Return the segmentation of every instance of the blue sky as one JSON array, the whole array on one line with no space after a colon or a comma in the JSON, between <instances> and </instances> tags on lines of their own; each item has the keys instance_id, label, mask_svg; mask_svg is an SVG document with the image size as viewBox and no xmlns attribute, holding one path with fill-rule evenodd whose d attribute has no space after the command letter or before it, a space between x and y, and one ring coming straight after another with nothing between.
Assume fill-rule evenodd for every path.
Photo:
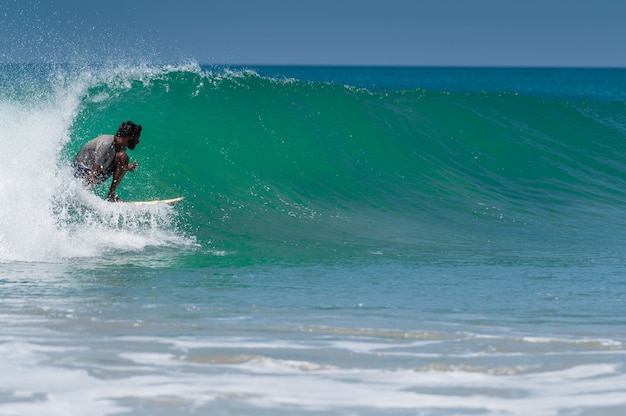
<instances>
[{"instance_id":1,"label":"blue sky","mask_svg":"<svg viewBox=\"0 0 626 416\"><path fill-rule=\"evenodd\" d=\"M151 61L179 62L189 60L204 64L388 65L469 66L575 66L626 67L626 1L620 0L354 0L95 0L0 0L0 62L126 60L133 57Z\"/></svg>"}]
</instances>

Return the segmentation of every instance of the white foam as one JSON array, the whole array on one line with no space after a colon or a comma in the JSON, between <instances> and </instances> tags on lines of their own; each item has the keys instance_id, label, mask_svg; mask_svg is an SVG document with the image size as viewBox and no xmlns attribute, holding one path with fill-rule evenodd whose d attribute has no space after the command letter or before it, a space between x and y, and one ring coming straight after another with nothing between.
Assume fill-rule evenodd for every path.
<instances>
[{"instance_id":1,"label":"white foam","mask_svg":"<svg viewBox=\"0 0 626 416\"><path fill-rule=\"evenodd\" d=\"M547 337L534 337L526 336L521 338L524 342L540 344L558 344L585 345L596 345L611 349L616 348L622 348L623 344L619 341L601 338L601 339L584 338L580 339L570 339Z\"/></svg>"},{"instance_id":2,"label":"white foam","mask_svg":"<svg viewBox=\"0 0 626 416\"><path fill-rule=\"evenodd\" d=\"M626 376L618 365L602 363L570 366L559 370L509 373L498 373L450 368L441 371L433 367L424 371L405 368L345 368L316 361L314 357L324 357L313 352L307 360L280 357L290 351L278 352L268 349L274 356L239 354L235 356L211 355L206 346L238 345L239 350L257 351L272 344L243 339L201 340L148 337L119 338L115 354L105 348L106 360L88 360L89 367L81 368L80 362L59 363L53 358L69 353L92 354L91 349L44 345L42 341L4 337L0 342L0 373L12 376L0 378L0 391L5 393L0 405L0 415L49 415L82 414L107 415L164 405L170 406L173 415L189 409L220 407L227 403L275 410L279 412L318 411L357 413L364 408L370 411L423 412L440 411L444 414L460 414L476 412L488 415L534 415L545 416L613 406L626 408ZM176 350L181 345L191 352ZM190 352L196 355L196 359L188 359ZM95 376L103 372L109 374L105 377ZM291 343L281 342L286 349Z\"/></svg>"},{"instance_id":3,"label":"white foam","mask_svg":"<svg viewBox=\"0 0 626 416\"><path fill-rule=\"evenodd\" d=\"M23 87L27 91L13 92L13 96L0 96L0 142L4 149L0 154L0 191L4 197L0 207L0 263L13 261L40 262L54 262L60 259L100 255L106 249L139 250L151 245L192 244L191 240L178 235L172 225L172 212L162 207L145 208L141 211L103 202L93 195L88 195L74 179L68 166L69 161L63 159L62 150L69 139L69 131L79 110L80 103L91 84L104 81L100 78L115 77L128 80L123 71L104 71L97 76L89 70L77 75L61 74L39 80L41 85Z\"/></svg>"}]
</instances>

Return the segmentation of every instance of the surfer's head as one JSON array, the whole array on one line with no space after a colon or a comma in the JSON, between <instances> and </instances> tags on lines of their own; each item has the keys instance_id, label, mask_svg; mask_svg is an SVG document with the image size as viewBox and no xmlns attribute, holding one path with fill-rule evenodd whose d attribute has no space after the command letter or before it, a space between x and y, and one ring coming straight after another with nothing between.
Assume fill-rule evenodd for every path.
<instances>
[{"instance_id":1,"label":"surfer's head","mask_svg":"<svg viewBox=\"0 0 626 416\"><path fill-rule=\"evenodd\" d=\"M133 150L139 142L139 138L142 130L141 126L136 124L131 121L126 121L121 124L116 134L117 137L128 137L128 148Z\"/></svg>"}]
</instances>

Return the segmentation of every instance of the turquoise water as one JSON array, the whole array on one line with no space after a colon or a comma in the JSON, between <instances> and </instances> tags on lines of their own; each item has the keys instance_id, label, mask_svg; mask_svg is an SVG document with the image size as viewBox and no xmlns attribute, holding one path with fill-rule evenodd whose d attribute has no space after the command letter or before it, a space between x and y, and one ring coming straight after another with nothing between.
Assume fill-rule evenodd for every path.
<instances>
[{"instance_id":1,"label":"turquoise water","mask_svg":"<svg viewBox=\"0 0 626 416\"><path fill-rule=\"evenodd\" d=\"M626 98L626 70L590 69L283 67L204 67L190 66L94 67L7 65L0 68L0 135L5 147L0 165L0 258L1 374L13 375L0 380L0 414L154 414L469 415L618 415L626 410L624 237ZM142 208L103 201L109 183L89 193L72 179L68 163L86 140L115 130L127 118L144 126L140 144L130 155L140 168L125 178L117 192L125 201L185 196L179 205Z\"/></svg>"}]
</instances>

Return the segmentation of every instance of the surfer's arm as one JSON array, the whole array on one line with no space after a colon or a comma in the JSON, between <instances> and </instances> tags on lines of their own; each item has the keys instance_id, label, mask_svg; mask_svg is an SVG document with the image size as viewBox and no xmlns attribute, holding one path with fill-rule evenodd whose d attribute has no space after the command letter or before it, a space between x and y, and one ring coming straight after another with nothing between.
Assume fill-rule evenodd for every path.
<instances>
[{"instance_id":1,"label":"surfer's arm","mask_svg":"<svg viewBox=\"0 0 626 416\"><path fill-rule=\"evenodd\" d=\"M115 165L115 169L113 173L113 177L110 189L107 198L108 201L113 202L121 202L122 200L115 195L116 190L119 185L125 174L129 169L129 160L128 155L124 152L117 152L114 161ZM136 169L136 162L135 167Z\"/></svg>"}]
</instances>

